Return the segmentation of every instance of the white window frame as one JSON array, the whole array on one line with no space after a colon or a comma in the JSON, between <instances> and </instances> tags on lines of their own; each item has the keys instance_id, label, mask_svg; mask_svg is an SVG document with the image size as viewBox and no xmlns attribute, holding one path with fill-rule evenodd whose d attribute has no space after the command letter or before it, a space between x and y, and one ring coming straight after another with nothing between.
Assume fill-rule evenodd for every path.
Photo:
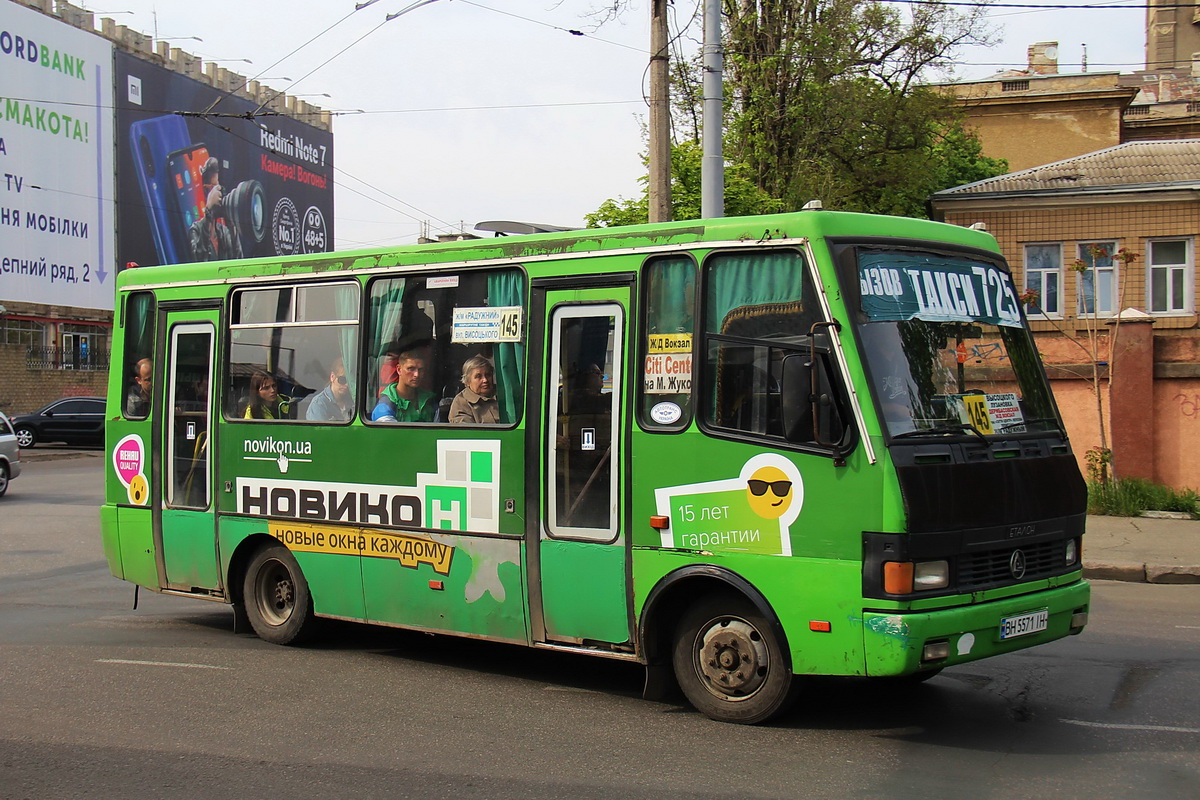
<instances>
[{"instance_id":1,"label":"white window frame","mask_svg":"<svg viewBox=\"0 0 1200 800\"><path fill-rule=\"evenodd\" d=\"M1090 257L1088 250L1090 246L1097 245L1107 246L1109 264L1102 267L1090 266L1086 273L1077 273L1076 285L1077 305L1077 315L1082 318L1092 316L1092 312L1086 309L1085 279L1090 279L1092 290L1092 297L1096 310L1095 317L1104 318L1115 316L1118 311L1120 278L1117 254L1120 244L1118 240L1108 240L1095 239L1076 242L1076 257L1087 262ZM1104 297L1096 293L1097 284L1106 280L1110 285L1107 298L1107 308L1099 301Z\"/></svg>"},{"instance_id":2,"label":"white window frame","mask_svg":"<svg viewBox=\"0 0 1200 800\"><path fill-rule=\"evenodd\" d=\"M1035 289L1039 294L1039 302L1026 310L1031 321L1040 318L1061 319L1063 315L1063 242L1031 242L1025 244L1023 248L1024 257L1022 278L1025 289ZM1029 248L1051 248L1058 248L1057 266L1053 268L1047 267L1030 267ZM1056 278L1056 287L1053 294L1056 310L1045 309L1045 299L1052 294L1047 289L1047 278L1050 274ZM1030 277L1032 272L1037 274L1036 284L1031 285Z\"/></svg>"},{"instance_id":3,"label":"white window frame","mask_svg":"<svg viewBox=\"0 0 1200 800\"><path fill-rule=\"evenodd\" d=\"M1159 237L1146 240L1146 296L1145 300L1147 312L1157 316L1183 315L1192 313L1194 302L1194 237L1185 236ZM1181 241L1185 243L1185 259L1183 263L1173 264L1153 264L1153 252L1155 244ZM1162 279L1166 280L1167 309L1154 309L1155 270L1164 272ZM1179 305L1175 306L1171 297L1174 274L1182 272L1183 295Z\"/></svg>"}]
</instances>

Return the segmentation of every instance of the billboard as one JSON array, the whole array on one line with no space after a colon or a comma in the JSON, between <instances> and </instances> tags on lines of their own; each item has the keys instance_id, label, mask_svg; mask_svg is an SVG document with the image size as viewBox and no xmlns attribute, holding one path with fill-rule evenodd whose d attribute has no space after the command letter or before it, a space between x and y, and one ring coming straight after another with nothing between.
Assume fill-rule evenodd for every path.
<instances>
[{"instance_id":1,"label":"billboard","mask_svg":"<svg viewBox=\"0 0 1200 800\"><path fill-rule=\"evenodd\" d=\"M114 228L113 192L112 46L107 40L15 3L0 2L0 273L0 299L111 310L113 306Z\"/></svg>"},{"instance_id":2,"label":"billboard","mask_svg":"<svg viewBox=\"0 0 1200 800\"><path fill-rule=\"evenodd\" d=\"M290 118L258 110L256 104L118 50L115 61L118 224L117 254L120 264L150 265L259 256L290 255L328 251L333 242L333 134Z\"/></svg>"}]
</instances>

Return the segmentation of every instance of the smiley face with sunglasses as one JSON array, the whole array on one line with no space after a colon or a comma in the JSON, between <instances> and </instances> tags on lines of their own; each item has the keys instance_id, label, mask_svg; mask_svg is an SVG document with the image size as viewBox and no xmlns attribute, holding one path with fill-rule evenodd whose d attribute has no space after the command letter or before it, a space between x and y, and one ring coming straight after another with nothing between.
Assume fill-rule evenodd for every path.
<instances>
[{"instance_id":1,"label":"smiley face with sunglasses","mask_svg":"<svg viewBox=\"0 0 1200 800\"><path fill-rule=\"evenodd\" d=\"M790 508L793 497L793 483L782 469L774 466L762 466L757 469L746 482L747 499L751 509L760 516L767 519L776 519L782 517Z\"/></svg>"}]
</instances>

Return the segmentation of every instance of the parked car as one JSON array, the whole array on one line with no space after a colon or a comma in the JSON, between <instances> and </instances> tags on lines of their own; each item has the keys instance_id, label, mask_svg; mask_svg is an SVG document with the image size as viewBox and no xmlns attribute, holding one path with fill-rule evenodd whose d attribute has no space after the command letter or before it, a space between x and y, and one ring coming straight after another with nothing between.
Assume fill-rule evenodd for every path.
<instances>
[{"instance_id":1,"label":"parked car","mask_svg":"<svg viewBox=\"0 0 1200 800\"><path fill-rule=\"evenodd\" d=\"M103 444L104 431L105 400L98 397L71 397L54 401L34 413L15 416L11 420L20 447L29 448L43 442L63 442L69 444Z\"/></svg>"},{"instance_id":2,"label":"parked car","mask_svg":"<svg viewBox=\"0 0 1200 800\"><path fill-rule=\"evenodd\" d=\"M0 412L0 498L4 495L8 488L9 481L19 476L21 472L20 450L14 430L8 419L4 414Z\"/></svg>"}]
</instances>

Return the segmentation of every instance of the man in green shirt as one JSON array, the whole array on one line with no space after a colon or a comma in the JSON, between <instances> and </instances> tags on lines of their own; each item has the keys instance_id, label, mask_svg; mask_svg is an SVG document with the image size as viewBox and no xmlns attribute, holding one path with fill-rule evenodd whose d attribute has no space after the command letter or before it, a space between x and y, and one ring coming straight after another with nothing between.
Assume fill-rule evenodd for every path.
<instances>
[{"instance_id":1,"label":"man in green shirt","mask_svg":"<svg viewBox=\"0 0 1200 800\"><path fill-rule=\"evenodd\" d=\"M397 360L397 382L386 387L371 415L372 421L395 422L432 422L436 405L436 394L420 388L420 383L426 369L424 359L412 351L400 353Z\"/></svg>"}]
</instances>

